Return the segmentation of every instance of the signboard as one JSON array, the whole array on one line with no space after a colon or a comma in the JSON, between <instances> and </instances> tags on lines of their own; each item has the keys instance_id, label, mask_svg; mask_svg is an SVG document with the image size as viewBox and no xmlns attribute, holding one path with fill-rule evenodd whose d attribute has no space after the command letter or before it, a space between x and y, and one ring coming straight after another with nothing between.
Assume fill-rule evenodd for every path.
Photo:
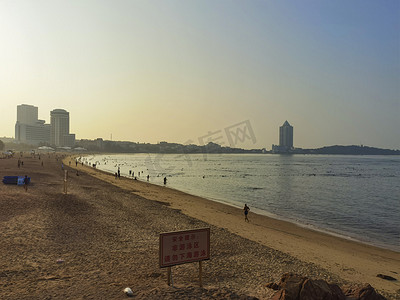
<instances>
[{"instance_id":1,"label":"signboard","mask_svg":"<svg viewBox=\"0 0 400 300\"><path fill-rule=\"evenodd\" d=\"M187 263L201 261L210 259L210 228L206 228L202 229L199 229L183 231L164 233L160 234L160 255L159 260L161 268Z\"/></svg>"}]
</instances>

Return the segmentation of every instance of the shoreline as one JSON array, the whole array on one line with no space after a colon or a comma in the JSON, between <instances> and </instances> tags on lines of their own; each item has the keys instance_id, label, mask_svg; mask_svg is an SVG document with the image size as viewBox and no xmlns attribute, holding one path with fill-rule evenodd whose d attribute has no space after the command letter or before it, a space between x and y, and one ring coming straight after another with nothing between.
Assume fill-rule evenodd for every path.
<instances>
[{"instance_id":1,"label":"shoreline","mask_svg":"<svg viewBox=\"0 0 400 300\"><path fill-rule=\"evenodd\" d=\"M370 246L378 249L391 251L400 254L400 250L392 249L390 245L384 245L374 244L374 242L369 242L358 239L357 238L340 233L328 229L320 228L315 225L302 223L301 221L297 221L292 219L273 214L269 212L256 208L252 208L251 213L255 214L269 218L279 221L286 222L291 224L308 230L317 232L341 239L356 243L362 244L366 246ZM160 184L148 182L144 180L137 179L137 181L173 190L189 195L193 197L198 197L209 201L214 202L234 208L242 211L242 207L219 199L214 199L206 197L193 194L189 192L180 190L174 187L164 186ZM134 180L127 176L121 176L122 177L129 180ZM99 171L104 172L109 175L112 174L106 171L97 169Z\"/></svg>"},{"instance_id":2,"label":"shoreline","mask_svg":"<svg viewBox=\"0 0 400 300\"><path fill-rule=\"evenodd\" d=\"M260 244L285 253L305 262L315 264L330 271L349 282L367 282L377 289L390 293L399 293L400 287L399 281L387 281L377 277L377 274L386 274L398 278L400 271L400 253L392 250L378 247L305 227L283 220L276 219L271 217L250 212L250 223L244 223L242 210L239 208L193 195L171 188L128 178L115 179L113 174L84 165L83 167L78 165L77 169L83 170L92 176L122 188L146 199L161 202L167 202L170 207L179 210L186 215L218 227Z\"/></svg>"},{"instance_id":3,"label":"shoreline","mask_svg":"<svg viewBox=\"0 0 400 300\"><path fill-rule=\"evenodd\" d=\"M367 239L363 240L362 235L354 233L354 234L344 232L339 229L331 228L323 228L316 225L308 222L274 214L259 208L252 208L252 212L264 216L278 220L291 223L302 228L330 235L334 237L340 238L351 241L382 249L396 252L400 254L400 245L395 245L389 244L384 241L376 241L372 239L368 240ZM168 186L167 183L167 188L182 192L190 195L202 198L225 205L233 207L242 210L242 204L232 203L222 199L208 197L194 194L187 190L181 190L177 188ZM148 182L140 177L137 177L137 181L148 183L158 186L164 187L163 183ZM96 167L95 169L102 172L113 175L115 173L111 170L103 170ZM133 180L133 178L127 175L122 175L120 176L129 180ZM82 155L81 157L90 156L95 156L98 154L90 154L86 155ZM234 155L247 155L245 154L231 154ZM81 156L79 155L74 155L73 157ZM83 165L91 167L85 164Z\"/></svg>"}]
</instances>

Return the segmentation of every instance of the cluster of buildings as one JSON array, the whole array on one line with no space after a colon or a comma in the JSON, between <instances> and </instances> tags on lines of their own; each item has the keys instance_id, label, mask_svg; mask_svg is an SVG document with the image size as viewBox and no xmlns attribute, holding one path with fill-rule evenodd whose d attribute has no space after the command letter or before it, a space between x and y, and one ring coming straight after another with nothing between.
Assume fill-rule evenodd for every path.
<instances>
[{"instance_id":1,"label":"cluster of buildings","mask_svg":"<svg viewBox=\"0 0 400 300\"><path fill-rule=\"evenodd\" d=\"M49 145L57 147L73 147L75 144L75 134L70 133L69 131L70 125L69 112L63 109L55 109L50 112L50 124L46 124L44 120L38 120L38 107L33 106L31 105L23 104L17 106L17 121L15 125L15 139L17 142L35 145ZM285 121L283 125L279 129L279 145L272 145L272 153L293 153L297 151L293 146L293 126L290 125L288 121ZM97 139L95 142L96 149L103 149L103 139ZM92 146L93 142L88 146Z\"/></svg>"},{"instance_id":2,"label":"cluster of buildings","mask_svg":"<svg viewBox=\"0 0 400 300\"><path fill-rule=\"evenodd\" d=\"M63 109L55 109L50 112L50 124L46 124L44 120L38 120L38 107L30 105L23 104L17 106L17 121L15 125L15 139L17 142L35 145L44 144L59 147L73 147L75 143L75 134L71 134L69 131L69 112Z\"/></svg>"}]
</instances>

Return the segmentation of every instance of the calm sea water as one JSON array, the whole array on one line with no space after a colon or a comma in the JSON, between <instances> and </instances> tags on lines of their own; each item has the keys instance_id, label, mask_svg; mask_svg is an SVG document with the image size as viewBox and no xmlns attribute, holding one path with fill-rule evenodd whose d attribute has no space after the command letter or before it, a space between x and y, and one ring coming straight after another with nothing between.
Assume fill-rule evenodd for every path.
<instances>
[{"instance_id":1,"label":"calm sea water","mask_svg":"<svg viewBox=\"0 0 400 300\"><path fill-rule=\"evenodd\" d=\"M82 159L87 163L97 163L97 168L114 173L120 168L121 176L129 176L130 169L139 180L146 180L149 174L151 183L163 185L163 178L167 176L167 186L202 197L240 207L247 203L254 212L290 221L305 226L339 235L400 252L400 156L346 156L312 155L239 155L199 154L187 155L165 154L120 154L88 156Z\"/></svg>"}]
</instances>

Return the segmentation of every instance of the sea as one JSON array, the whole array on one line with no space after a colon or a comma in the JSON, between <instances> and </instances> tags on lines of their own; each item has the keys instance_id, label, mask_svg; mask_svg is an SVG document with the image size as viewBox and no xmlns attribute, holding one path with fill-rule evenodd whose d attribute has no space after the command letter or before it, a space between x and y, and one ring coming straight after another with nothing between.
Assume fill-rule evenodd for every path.
<instances>
[{"instance_id":1,"label":"sea","mask_svg":"<svg viewBox=\"0 0 400 300\"><path fill-rule=\"evenodd\" d=\"M309 155L244 154L110 154L106 155L88 155L81 158L82 162L113 174L117 173L119 167L121 176L127 177L164 186L164 177L168 187L240 208L247 204L253 212L271 217L288 221L299 225L368 244L400 252L400 156Z\"/></svg>"}]
</instances>

